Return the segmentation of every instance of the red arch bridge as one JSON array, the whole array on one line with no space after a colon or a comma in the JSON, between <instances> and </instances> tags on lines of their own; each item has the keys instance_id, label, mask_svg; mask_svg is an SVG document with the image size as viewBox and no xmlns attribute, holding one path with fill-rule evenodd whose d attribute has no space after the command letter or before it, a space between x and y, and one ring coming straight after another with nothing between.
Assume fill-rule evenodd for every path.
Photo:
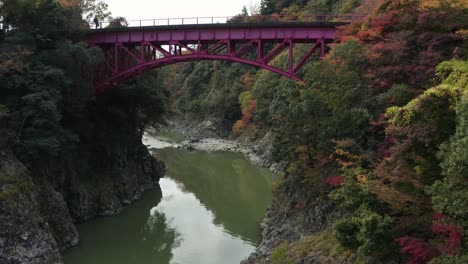
<instances>
[{"instance_id":1,"label":"red arch bridge","mask_svg":"<svg viewBox=\"0 0 468 264\"><path fill-rule=\"evenodd\" d=\"M126 80L152 69L174 63L201 60L221 60L242 63L263 68L295 80L300 80L297 74L301 68L313 54L318 54L321 58L325 55L326 44L334 40L338 26L347 22L260 22L258 23L230 23L148 26L132 26L112 28L103 28L90 31L86 33L86 43L101 48L104 54L104 62L92 73L88 73L95 84L97 93L103 93ZM288 54L288 66L284 68L275 67L271 64L272 60L286 49ZM299 44L308 44L308 51L300 56L294 53L294 45Z\"/></svg>"}]
</instances>

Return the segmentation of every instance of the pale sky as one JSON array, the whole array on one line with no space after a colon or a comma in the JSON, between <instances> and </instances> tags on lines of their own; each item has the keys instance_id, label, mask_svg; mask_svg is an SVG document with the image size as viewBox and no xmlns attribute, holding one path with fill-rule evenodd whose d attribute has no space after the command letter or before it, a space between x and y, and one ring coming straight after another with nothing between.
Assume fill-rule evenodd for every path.
<instances>
[{"instance_id":1,"label":"pale sky","mask_svg":"<svg viewBox=\"0 0 468 264\"><path fill-rule=\"evenodd\" d=\"M129 20L168 18L197 17L229 16L233 16L240 13L244 4L249 11L250 6L258 5L261 0L171 0L160 1L154 0L132 0L128 1L124 0L104 0L108 5L113 17L122 16Z\"/></svg>"}]
</instances>

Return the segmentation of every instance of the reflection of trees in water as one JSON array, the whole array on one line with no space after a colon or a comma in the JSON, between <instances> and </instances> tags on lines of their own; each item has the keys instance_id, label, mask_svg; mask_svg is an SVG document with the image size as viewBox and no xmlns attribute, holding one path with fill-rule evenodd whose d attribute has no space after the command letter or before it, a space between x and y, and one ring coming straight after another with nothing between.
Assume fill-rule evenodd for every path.
<instances>
[{"instance_id":1,"label":"reflection of trees in water","mask_svg":"<svg viewBox=\"0 0 468 264\"><path fill-rule=\"evenodd\" d=\"M164 214L155 210L152 210L151 214L143 228L142 233L144 241L151 241L153 240L159 244L159 242L164 242L160 245L154 245L152 248L158 252L165 252L171 255L172 259L172 250L180 246L182 241L181 234L174 228L170 227L172 221L168 221Z\"/></svg>"},{"instance_id":2,"label":"reflection of trees in water","mask_svg":"<svg viewBox=\"0 0 468 264\"><path fill-rule=\"evenodd\" d=\"M182 187L185 192L193 193L202 204L214 214L214 224L221 225L231 234L252 242L258 242L261 237L260 228L260 223L263 218L267 204L271 198L271 188L268 180L269 174L254 167L248 161L233 153L222 153L190 152L178 149L166 149L158 151L158 156L165 162L168 169L168 175Z\"/></svg>"},{"instance_id":3,"label":"reflection of trees in water","mask_svg":"<svg viewBox=\"0 0 468 264\"><path fill-rule=\"evenodd\" d=\"M158 185L155 190L145 193L140 200L131 205L121 214L116 216L101 218L91 221L80 226L81 244L65 255L65 263L70 264L97 264L110 263L114 264L145 263L153 263L164 264L169 263L173 257L172 250L180 245L179 235L172 227L163 214L158 213L156 214L150 212L161 200L162 194Z\"/></svg>"}]
</instances>

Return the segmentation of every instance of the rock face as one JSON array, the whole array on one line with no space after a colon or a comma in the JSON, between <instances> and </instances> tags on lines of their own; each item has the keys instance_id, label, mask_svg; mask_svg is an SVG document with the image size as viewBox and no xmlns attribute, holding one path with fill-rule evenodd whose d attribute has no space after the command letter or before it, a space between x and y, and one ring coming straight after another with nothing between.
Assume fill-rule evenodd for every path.
<instances>
[{"instance_id":1,"label":"rock face","mask_svg":"<svg viewBox=\"0 0 468 264\"><path fill-rule=\"evenodd\" d=\"M122 212L123 208L137 199L147 190L156 186L159 180L164 174L164 164L150 155L146 147L142 145L140 140L136 140L133 144L123 144L114 146L112 150L107 152L104 159L99 166L95 166L90 170L86 170L87 164L93 162L93 156L57 161L49 175L44 176L36 175L27 170L23 164L14 158L11 153L0 158L0 263L11 264L23 263L32 264L62 263L61 251L78 243L79 237L75 224L100 216L116 214Z\"/></svg>"},{"instance_id":2,"label":"rock face","mask_svg":"<svg viewBox=\"0 0 468 264\"><path fill-rule=\"evenodd\" d=\"M31 178L26 168L10 154L3 157L2 164L0 171L0 263L10 264L23 263L39 264L48 263L62 263L62 259L58 245L52 234L52 230L45 219L40 212L38 203L36 201L37 195ZM76 228L73 231L76 236Z\"/></svg>"},{"instance_id":3,"label":"rock face","mask_svg":"<svg viewBox=\"0 0 468 264\"><path fill-rule=\"evenodd\" d=\"M284 242L292 242L297 241L304 237L324 230L328 227L340 216L340 212L326 194L314 191L308 184L304 184L299 177L292 175L288 175L277 189L274 191L272 203L266 214L265 218L262 224L263 231L262 234L263 239L256 252L252 253L248 259L242 262L243 264L264 263L270 263L270 256L273 249ZM320 263L320 256L310 256L309 260L304 258L302 263Z\"/></svg>"}]
</instances>

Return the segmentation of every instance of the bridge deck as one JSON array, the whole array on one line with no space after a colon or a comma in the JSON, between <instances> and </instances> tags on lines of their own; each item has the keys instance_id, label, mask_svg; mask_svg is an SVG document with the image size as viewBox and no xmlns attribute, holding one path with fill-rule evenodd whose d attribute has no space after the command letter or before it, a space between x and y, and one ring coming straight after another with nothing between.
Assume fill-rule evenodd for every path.
<instances>
[{"instance_id":1,"label":"bridge deck","mask_svg":"<svg viewBox=\"0 0 468 264\"><path fill-rule=\"evenodd\" d=\"M86 33L86 41L92 45L100 45L120 43L135 44L147 41L150 42L158 42L162 44L168 44L172 41L182 41L187 44L193 44L201 42L225 40L236 41L247 41L255 39L260 39L264 41L278 42L287 39L294 39L294 43L307 42L313 42L318 39L323 39L327 41L333 40L337 26L345 25L347 23L339 22L290 22L284 23L271 22L267 23L242 23L210 24L180 25L156 26L134 27L108 28L91 30Z\"/></svg>"}]
</instances>

